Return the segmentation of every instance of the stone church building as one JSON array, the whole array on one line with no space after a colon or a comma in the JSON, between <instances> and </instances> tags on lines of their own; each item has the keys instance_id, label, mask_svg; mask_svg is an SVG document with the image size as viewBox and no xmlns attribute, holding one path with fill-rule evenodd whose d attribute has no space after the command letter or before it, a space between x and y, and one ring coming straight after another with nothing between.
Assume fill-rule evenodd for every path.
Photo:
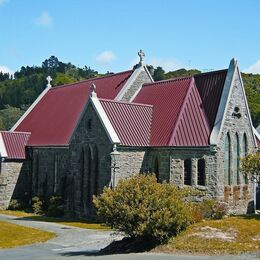
<instances>
[{"instance_id":1,"label":"stone church building","mask_svg":"<svg viewBox=\"0 0 260 260\"><path fill-rule=\"evenodd\" d=\"M252 125L242 80L237 61L232 59L228 69L199 74L197 75L154 82L143 60L143 52L139 51L140 61L135 69L75 83L51 88L49 79L47 87L11 130L0 132L1 171L0 176L0 207L7 207L11 198L22 198L26 193L30 197L39 196L45 199L54 194L63 196L66 212L80 216L87 216L93 213L92 196L101 193L105 186L114 187L120 178L126 178L134 174L151 172L155 173L158 181L167 181L180 186L193 186L205 192L206 196L227 202L232 213L245 213L254 200L253 186L239 170L240 158L250 153L255 153L259 144L259 137ZM111 153L116 155L116 161L111 161Z\"/></svg>"}]
</instances>

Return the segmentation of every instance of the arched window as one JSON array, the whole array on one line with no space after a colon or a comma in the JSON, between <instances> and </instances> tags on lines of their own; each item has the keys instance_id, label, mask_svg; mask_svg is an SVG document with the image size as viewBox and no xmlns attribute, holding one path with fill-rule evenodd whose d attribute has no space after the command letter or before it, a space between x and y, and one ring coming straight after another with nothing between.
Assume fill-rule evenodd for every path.
<instances>
[{"instance_id":1,"label":"arched window","mask_svg":"<svg viewBox=\"0 0 260 260\"><path fill-rule=\"evenodd\" d=\"M234 185L239 184L239 175L238 171L239 167L239 140L237 132L234 139L233 148L233 178L234 176L233 183L236 184Z\"/></svg>"},{"instance_id":2,"label":"arched window","mask_svg":"<svg viewBox=\"0 0 260 260\"><path fill-rule=\"evenodd\" d=\"M248 146L247 137L245 133L244 134L242 139L241 150L241 156L242 158L246 156L247 156L248 152ZM248 180L246 175L244 175L245 180L245 184L248 184Z\"/></svg>"},{"instance_id":3,"label":"arched window","mask_svg":"<svg viewBox=\"0 0 260 260\"><path fill-rule=\"evenodd\" d=\"M154 173L156 177L158 183L159 179L159 161L157 156L154 161Z\"/></svg>"},{"instance_id":4,"label":"arched window","mask_svg":"<svg viewBox=\"0 0 260 260\"><path fill-rule=\"evenodd\" d=\"M184 162L184 185L191 185L191 176L192 178L191 169L191 159L186 159Z\"/></svg>"},{"instance_id":5,"label":"arched window","mask_svg":"<svg viewBox=\"0 0 260 260\"><path fill-rule=\"evenodd\" d=\"M231 151L230 151L231 149L230 144L231 146L230 136L228 132L225 139L225 184L227 185L231 185L231 180L230 163Z\"/></svg>"},{"instance_id":6,"label":"arched window","mask_svg":"<svg viewBox=\"0 0 260 260\"><path fill-rule=\"evenodd\" d=\"M199 159L198 161L197 170L198 168L197 177L197 184L200 185L205 186L205 160L203 159Z\"/></svg>"}]
</instances>

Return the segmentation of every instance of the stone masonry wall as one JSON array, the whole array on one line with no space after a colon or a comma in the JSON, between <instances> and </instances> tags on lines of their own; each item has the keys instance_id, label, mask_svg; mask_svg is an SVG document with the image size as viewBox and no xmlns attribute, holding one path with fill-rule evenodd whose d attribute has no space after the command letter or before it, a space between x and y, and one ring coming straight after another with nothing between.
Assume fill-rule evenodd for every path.
<instances>
[{"instance_id":1,"label":"stone masonry wall","mask_svg":"<svg viewBox=\"0 0 260 260\"><path fill-rule=\"evenodd\" d=\"M191 159L191 186L199 189L206 192L206 197L211 198L215 198L217 193L216 186L216 182L215 155L210 149L210 147L204 147L206 148L186 149L181 149L171 150L170 157L171 166L170 173L170 181L179 186L184 186L184 159ZM198 159L205 159L205 186L198 185Z\"/></svg>"},{"instance_id":2,"label":"stone masonry wall","mask_svg":"<svg viewBox=\"0 0 260 260\"><path fill-rule=\"evenodd\" d=\"M228 203L231 213L237 213L242 214L247 212L248 208L252 205L253 195L253 191L252 184L247 185L241 172L239 172L239 179L238 183L234 180L233 171L233 156L234 142L237 133L239 141L238 147L240 156L242 152L242 143L243 135L246 134L248 146L248 153L252 153L256 152L255 148L254 139L252 133L251 126L247 109L243 94L241 82L239 76L238 71L236 71L234 80L233 84L233 88L226 112L225 119L222 132L220 138L219 144L217 146L217 159L216 157L217 165L216 164L217 171L217 175L216 173L218 188L218 197ZM231 174L231 185L228 185L225 181L225 139L228 132L231 140L231 150L230 148L231 156L230 160L231 164L230 172ZM239 107L239 113L241 113L241 117L239 118L232 115L235 107Z\"/></svg>"},{"instance_id":3,"label":"stone masonry wall","mask_svg":"<svg viewBox=\"0 0 260 260\"><path fill-rule=\"evenodd\" d=\"M46 148L38 148L34 147L30 152L31 156L31 162L30 169L32 173L32 184L31 182L32 190L32 197L38 196L46 200L53 195L65 196L64 192L66 188L67 182L67 178L69 163L69 148L56 148L52 147Z\"/></svg>"},{"instance_id":4,"label":"stone masonry wall","mask_svg":"<svg viewBox=\"0 0 260 260\"><path fill-rule=\"evenodd\" d=\"M93 214L93 207L91 200L93 195L101 193L104 187L110 185L111 179L111 163L110 154L112 151L112 145L104 128L91 103L89 104L72 138L70 148L70 182L71 186L68 193L67 208L68 212L75 212L77 216L89 216Z\"/></svg>"},{"instance_id":5,"label":"stone masonry wall","mask_svg":"<svg viewBox=\"0 0 260 260\"><path fill-rule=\"evenodd\" d=\"M0 175L0 209L4 209L8 208L10 201L12 198L16 185L18 179L22 168L23 162L19 161L20 162L2 162L1 168L2 167Z\"/></svg>"},{"instance_id":6,"label":"stone masonry wall","mask_svg":"<svg viewBox=\"0 0 260 260\"><path fill-rule=\"evenodd\" d=\"M151 83L151 79L150 78L145 70L144 70L140 72L140 73L135 80L128 89L124 95L121 100L124 101L130 101L130 100L134 95L139 88L140 88L142 84L147 83Z\"/></svg>"}]
</instances>

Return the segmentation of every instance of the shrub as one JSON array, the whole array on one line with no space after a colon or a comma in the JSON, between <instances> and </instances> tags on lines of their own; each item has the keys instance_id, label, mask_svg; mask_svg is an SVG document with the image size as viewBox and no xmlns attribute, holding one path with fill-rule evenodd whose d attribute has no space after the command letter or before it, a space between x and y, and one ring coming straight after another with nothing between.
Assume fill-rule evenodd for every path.
<instances>
[{"instance_id":1,"label":"shrub","mask_svg":"<svg viewBox=\"0 0 260 260\"><path fill-rule=\"evenodd\" d=\"M32 205L33 211L35 214L39 214L39 215L43 214L44 210L43 212L43 201L38 197L36 196L32 198Z\"/></svg>"},{"instance_id":2,"label":"shrub","mask_svg":"<svg viewBox=\"0 0 260 260\"><path fill-rule=\"evenodd\" d=\"M49 199L49 203L47 211L47 215L50 216L55 217L59 217L63 215L64 214L63 205L63 201L61 197L59 196L53 196Z\"/></svg>"},{"instance_id":3,"label":"shrub","mask_svg":"<svg viewBox=\"0 0 260 260\"><path fill-rule=\"evenodd\" d=\"M11 210L21 210L22 208L22 204L17 200L14 199L10 201L8 209Z\"/></svg>"},{"instance_id":4,"label":"shrub","mask_svg":"<svg viewBox=\"0 0 260 260\"><path fill-rule=\"evenodd\" d=\"M97 213L107 225L119 231L124 232L131 237L145 236L149 236L161 241L166 240L172 236L177 234L194 221L191 213L192 205L188 200L184 200L187 194L187 190L178 188L170 184L165 183L161 184L156 182L156 177L153 175L143 176L145 175L140 175L124 180L120 180L117 186L114 190L105 187L103 194L98 197L94 197L93 202L97 209Z\"/></svg>"},{"instance_id":5,"label":"shrub","mask_svg":"<svg viewBox=\"0 0 260 260\"><path fill-rule=\"evenodd\" d=\"M202 202L195 204L193 211L194 221L197 222L202 220L203 219L220 219L224 217L227 213L228 208L227 207L227 203L223 202L221 202L211 199L207 199Z\"/></svg>"},{"instance_id":6,"label":"shrub","mask_svg":"<svg viewBox=\"0 0 260 260\"><path fill-rule=\"evenodd\" d=\"M212 213L211 218L214 219L222 219L226 214L227 216L228 208L227 203L223 202L216 202L212 210Z\"/></svg>"}]
</instances>

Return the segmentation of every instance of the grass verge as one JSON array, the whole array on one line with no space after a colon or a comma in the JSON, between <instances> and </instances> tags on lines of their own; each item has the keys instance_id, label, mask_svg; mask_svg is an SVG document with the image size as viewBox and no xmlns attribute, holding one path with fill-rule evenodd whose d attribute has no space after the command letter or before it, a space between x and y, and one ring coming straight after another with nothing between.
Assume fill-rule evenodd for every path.
<instances>
[{"instance_id":1,"label":"grass verge","mask_svg":"<svg viewBox=\"0 0 260 260\"><path fill-rule=\"evenodd\" d=\"M0 221L0 249L7 248L9 248L37 243L44 242L56 236L55 235L55 234L51 232L42 231L37 229L25 227L2 221Z\"/></svg>"},{"instance_id":2,"label":"grass verge","mask_svg":"<svg viewBox=\"0 0 260 260\"><path fill-rule=\"evenodd\" d=\"M23 211L3 210L1 210L0 213L1 214L14 216L22 218L31 219L37 221L49 222L58 223L63 225L81 228L88 229L102 230L105 231L111 230L110 228L101 223L97 223L84 220L74 219L58 218L43 216L38 215L31 213L27 213Z\"/></svg>"},{"instance_id":3,"label":"grass verge","mask_svg":"<svg viewBox=\"0 0 260 260\"><path fill-rule=\"evenodd\" d=\"M170 240L166 245L162 245L156 248L155 251L173 252L184 253L212 255L217 254L217 255L228 254L237 254L249 252L252 253L260 251L260 215L255 215L253 216L248 216L230 217L220 220L209 220L198 223L191 226L185 231Z\"/></svg>"}]
</instances>

